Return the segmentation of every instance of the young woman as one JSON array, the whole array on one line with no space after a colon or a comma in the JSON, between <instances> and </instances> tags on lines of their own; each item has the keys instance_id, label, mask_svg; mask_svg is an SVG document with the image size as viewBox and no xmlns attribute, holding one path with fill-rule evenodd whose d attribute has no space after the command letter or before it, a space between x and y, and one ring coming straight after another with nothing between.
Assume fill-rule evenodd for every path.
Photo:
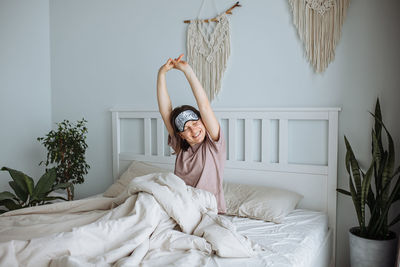
<instances>
[{"instance_id":1,"label":"young woman","mask_svg":"<svg viewBox=\"0 0 400 267\"><path fill-rule=\"evenodd\" d=\"M168 143L174 150L176 155L175 169L174 173L185 181L187 185L206 190L214 194L216 198L219 213L225 213L226 209L222 185L223 173L226 156L225 140L221 132L219 123L212 109L207 96L203 88L189 64L182 60L183 54L175 59L169 58L167 62L159 69L157 83L157 95L159 110L169 134ZM173 68L182 71L186 77L190 85L198 106L199 110L189 105L180 106L173 109L166 85L166 73Z\"/></svg>"}]
</instances>

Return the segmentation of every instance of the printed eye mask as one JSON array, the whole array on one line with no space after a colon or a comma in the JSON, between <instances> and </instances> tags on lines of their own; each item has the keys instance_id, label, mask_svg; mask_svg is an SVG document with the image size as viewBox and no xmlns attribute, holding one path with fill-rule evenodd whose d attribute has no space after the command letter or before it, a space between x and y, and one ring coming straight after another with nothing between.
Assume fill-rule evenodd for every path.
<instances>
[{"instance_id":1,"label":"printed eye mask","mask_svg":"<svg viewBox=\"0 0 400 267\"><path fill-rule=\"evenodd\" d=\"M186 110L182 112L175 118L175 124L179 131L179 132L183 132L186 122L191 121L195 121L199 120L199 118L196 113L191 110Z\"/></svg>"}]
</instances>

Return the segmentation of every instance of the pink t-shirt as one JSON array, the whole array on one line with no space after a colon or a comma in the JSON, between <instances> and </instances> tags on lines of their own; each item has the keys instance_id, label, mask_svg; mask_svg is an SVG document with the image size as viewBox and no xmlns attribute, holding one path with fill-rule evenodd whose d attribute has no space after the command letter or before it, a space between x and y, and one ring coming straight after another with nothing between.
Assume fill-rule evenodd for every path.
<instances>
[{"instance_id":1,"label":"pink t-shirt","mask_svg":"<svg viewBox=\"0 0 400 267\"><path fill-rule=\"evenodd\" d=\"M220 131L218 141L213 141L211 137L207 133L203 142L189 147L186 152L182 150L176 155L175 168L174 173L185 181L186 184L190 186L206 190L214 194L216 198L218 207L218 213L226 213L226 206L222 184L224 167L226 158L226 147L224 138L222 132ZM174 137L169 136L168 140L168 144L176 151L178 140Z\"/></svg>"}]
</instances>

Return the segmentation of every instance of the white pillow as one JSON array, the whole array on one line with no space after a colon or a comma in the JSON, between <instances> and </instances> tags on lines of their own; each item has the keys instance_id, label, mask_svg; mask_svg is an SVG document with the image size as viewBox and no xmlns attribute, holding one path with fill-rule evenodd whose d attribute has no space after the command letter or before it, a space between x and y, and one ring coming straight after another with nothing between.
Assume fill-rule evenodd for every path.
<instances>
[{"instance_id":1,"label":"white pillow","mask_svg":"<svg viewBox=\"0 0 400 267\"><path fill-rule=\"evenodd\" d=\"M226 214L274 222L275 223L281 223L284 217L289 213L294 210L296 206L303 197L302 195L288 190L270 187L250 185L239 184L224 182L223 187L227 210Z\"/></svg>"},{"instance_id":2,"label":"white pillow","mask_svg":"<svg viewBox=\"0 0 400 267\"><path fill-rule=\"evenodd\" d=\"M133 178L145 175L152 173L160 173L171 172L170 170L161 168L156 166L139 161L133 161L127 170L120 176L118 180L107 189L103 194L104 197L115 197L122 193L127 186Z\"/></svg>"}]
</instances>

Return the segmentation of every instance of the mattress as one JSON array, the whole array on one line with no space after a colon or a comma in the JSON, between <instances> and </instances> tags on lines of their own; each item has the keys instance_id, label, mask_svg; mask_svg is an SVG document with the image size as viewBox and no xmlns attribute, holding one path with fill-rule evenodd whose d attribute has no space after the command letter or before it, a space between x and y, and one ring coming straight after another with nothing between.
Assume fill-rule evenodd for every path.
<instances>
[{"instance_id":1,"label":"mattress","mask_svg":"<svg viewBox=\"0 0 400 267\"><path fill-rule=\"evenodd\" d=\"M249 266L263 266L286 267L291 266L302 267L309 266L315 260L328 232L328 219L326 214L320 212L298 209L296 209L289 214L280 225L274 223L231 216L224 216L229 220L237 227L238 232L246 236L253 241L261 245L265 250L256 257L252 258L239 258L235 259L229 258L221 258L214 255L207 266L238 266L242 267Z\"/></svg>"}]
</instances>

